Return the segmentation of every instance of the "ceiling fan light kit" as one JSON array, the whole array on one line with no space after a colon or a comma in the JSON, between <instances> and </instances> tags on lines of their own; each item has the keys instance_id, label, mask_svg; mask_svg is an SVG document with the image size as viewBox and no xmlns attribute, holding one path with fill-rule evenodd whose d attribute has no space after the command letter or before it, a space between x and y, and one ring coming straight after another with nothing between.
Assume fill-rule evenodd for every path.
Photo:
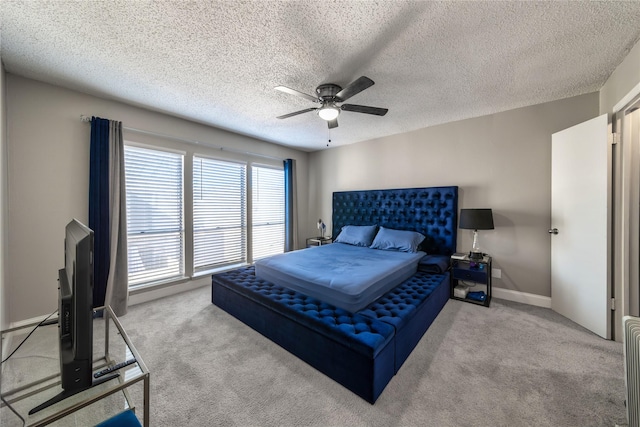
<instances>
[{"instance_id":1,"label":"ceiling fan light kit","mask_svg":"<svg viewBox=\"0 0 640 427\"><path fill-rule=\"evenodd\" d=\"M353 104L343 104L339 106L335 103L341 103L371 86L375 83L366 76L362 76L353 82L344 89L338 85L329 83L320 85L316 89L317 97L283 86L277 86L275 89L285 93L292 94L322 105L320 107L310 108L283 115L276 117L280 120L311 111L317 111L320 118L327 121L330 129L338 126L337 119L341 111L348 111L383 116L388 112L388 109L375 107L357 105Z\"/></svg>"},{"instance_id":2,"label":"ceiling fan light kit","mask_svg":"<svg viewBox=\"0 0 640 427\"><path fill-rule=\"evenodd\" d=\"M337 106L333 103L329 105L323 105L318 111L318 115L323 119L327 121L330 121L336 119L339 115L340 111Z\"/></svg>"}]
</instances>

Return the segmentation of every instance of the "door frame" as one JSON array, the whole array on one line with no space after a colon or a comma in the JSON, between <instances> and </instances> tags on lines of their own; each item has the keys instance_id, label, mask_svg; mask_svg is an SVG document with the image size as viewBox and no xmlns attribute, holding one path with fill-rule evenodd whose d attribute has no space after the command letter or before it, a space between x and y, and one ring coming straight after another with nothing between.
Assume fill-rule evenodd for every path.
<instances>
[{"instance_id":1,"label":"door frame","mask_svg":"<svg viewBox=\"0 0 640 427\"><path fill-rule=\"evenodd\" d=\"M640 108L640 95L637 95L627 104L613 113L610 125L614 134L615 140L613 161L614 166L613 173L613 187L616 203L613 207L613 215L614 219L612 255L613 261L613 280L612 297L615 301L612 315L613 335L612 339L621 342L623 334L622 317L626 315L640 315L640 301L635 301L640 291L638 283L640 273L637 262L640 255L640 164L636 161L640 155L640 145L633 141L628 120L630 120L629 114L635 109ZM635 239L630 238L631 234L635 234Z\"/></svg>"}]
</instances>

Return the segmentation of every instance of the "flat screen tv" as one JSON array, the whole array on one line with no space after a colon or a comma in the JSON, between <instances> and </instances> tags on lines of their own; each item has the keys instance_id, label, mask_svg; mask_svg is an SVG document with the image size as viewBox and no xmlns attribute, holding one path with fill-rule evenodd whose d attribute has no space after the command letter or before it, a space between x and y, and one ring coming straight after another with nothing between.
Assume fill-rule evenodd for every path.
<instances>
[{"instance_id":1,"label":"flat screen tv","mask_svg":"<svg viewBox=\"0 0 640 427\"><path fill-rule=\"evenodd\" d=\"M58 272L59 288L58 308L60 367L62 392L51 399L32 409L29 413L32 414L64 399L96 385L92 377L93 347L93 334L94 236L94 232L75 218L66 226L64 247L65 257L65 267ZM112 378L100 378L100 383Z\"/></svg>"}]
</instances>

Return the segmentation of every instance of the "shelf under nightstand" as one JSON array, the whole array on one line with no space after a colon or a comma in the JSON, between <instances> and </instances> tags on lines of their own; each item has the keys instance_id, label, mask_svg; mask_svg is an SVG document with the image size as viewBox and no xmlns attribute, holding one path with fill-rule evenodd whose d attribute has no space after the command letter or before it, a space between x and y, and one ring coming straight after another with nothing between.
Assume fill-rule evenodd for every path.
<instances>
[{"instance_id":1,"label":"shelf under nightstand","mask_svg":"<svg viewBox=\"0 0 640 427\"><path fill-rule=\"evenodd\" d=\"M306 239L306 247L308 248L314 246L320 246L332 243L332 238L330 237L312 237Z\"/></svg>"}]
</instances>

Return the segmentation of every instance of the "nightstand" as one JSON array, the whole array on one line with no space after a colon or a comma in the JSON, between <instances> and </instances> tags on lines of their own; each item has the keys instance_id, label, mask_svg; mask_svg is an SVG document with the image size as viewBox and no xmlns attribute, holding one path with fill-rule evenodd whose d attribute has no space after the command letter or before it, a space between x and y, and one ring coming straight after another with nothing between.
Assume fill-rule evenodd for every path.
<instances>
[{"instance_id":1,"label":"nightstand","mask_svg":"<svg viewBox=\"0 0 640 427\"><path fill-rule=\"evenodd\" d=\"M450 295L451 298L489 307L492 295L491 290L491 272L492 258L486 255L481 259L470 259L467 255L462 259L451 259L451 272ZM483 301L479 301L468 298L462 298L454 295L454 288L459 284L466 284L464 283L473 285L477 284L486 286L486 299ZM474 291L472 287L469 291Z\"/></svg>"},{"instance_id":2,"label":"nightstand","mask_svg":"<svg viewBox=\"0 0 640 427\"><path fill-rule=\"evenodd\" d=\"M306 247L308 248L314 246L320 246L332 243L332 238L328 237L312 237L306 239Z\"/></svg>"}]
</instances>

